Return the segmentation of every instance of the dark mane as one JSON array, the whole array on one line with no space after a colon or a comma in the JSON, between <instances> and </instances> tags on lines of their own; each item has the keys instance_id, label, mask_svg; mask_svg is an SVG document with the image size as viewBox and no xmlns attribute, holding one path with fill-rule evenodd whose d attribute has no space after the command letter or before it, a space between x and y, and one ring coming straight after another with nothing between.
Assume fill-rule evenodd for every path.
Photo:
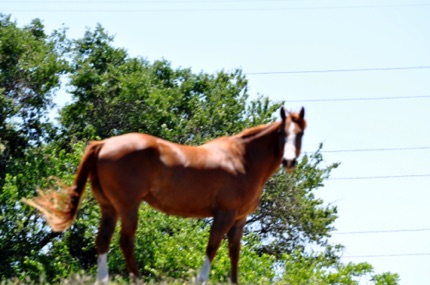
<instances>
[{"instance_id":1,"label":"dark mane","mask_svg":"<svg viewBox=\"0 0 430 285\"><path fill-rule=\"evenodd\" d=\"M275 122L264 125L259 125L245 130L234 136L243 139L247 139L253 137L263 134L266 131L270 129L271 129L275 124L277 128L279 124L280 125L281 122Z\"/></svg>"}]
</instances>

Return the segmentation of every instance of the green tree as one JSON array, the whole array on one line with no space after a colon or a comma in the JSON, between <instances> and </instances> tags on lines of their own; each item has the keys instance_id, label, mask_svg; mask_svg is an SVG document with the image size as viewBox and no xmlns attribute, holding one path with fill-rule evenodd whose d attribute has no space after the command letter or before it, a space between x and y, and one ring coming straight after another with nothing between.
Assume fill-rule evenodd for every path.
<instances>
[{"instance_id":1,"label":"green tree","mask_svg":"<svg viewBox=\"0 0 430 285\"><path fill-rule=\"evenodd\" d=\"M49 259L45 254L49 248L53 246L55 241L61 240L63 234L52 232L35 212L21 203L21 198L36 195L35 187L46 188L54 182L48 178L53 176L61 177L65 183L72 183L73 174L82 154L83 144L79 144L79 152L71 153L54 145L36 147L27 149L26 153L21 158L16 158L9 163L4 185L0 194L0 250L2 254L2 261L0 265L0 278L16 276L29 276L37 279L48 274L49 266L54 259ZM70 264L68 261L63 264Z\"/></svg>"},{"instance_id":2,"label":"green tree","mask_svg":"<svg viewBox=\"0 0 430 285\"><path fill-rule=\"evenodd\" d=\"M54 95L60 84L60 75L67 69L67 64L61 58L62 50L61 43L64 39L64 32L54 32L50 37L45 34L43 25L40 20L35 19L28 25L21 28L6 15L0 14L0 185L1 189L0 196L0 250L3 261L0 265L0 277L16 275L16 269L21 265L32 266L30 260L23 261L28 251L32 249L28 244L44 244L51 239L49 235L31 235L37 233L39 225L34 222L38 219L28 212L22 210L22 206L19 202L20 198L34 192L34 187L42 176L36 177L32 174L38 173L37 168L32 169L40 158L42 154L35 153L33 148L47 140L54 131L52 125L48 122L47 113L53 105L52 100Z\"/></svg>"},{"instance_id":3,"label":"green tree","mask_svg":"<svg viewBox=\"0 0 430 285\"><path fill-rule=\"evenodd\" d=\"M53 105L52 100L54 94L60 85L60 75L66 70L67 64L60 58L62 51L60 44L64 39L64 32L54 32L51 36L47 36L44 31L44 27L41 21L37 19L33 20L30 24L22 28L18 27L16 23L10 20L10 16L0 14L0 141L0 182L4 175L7 164L13 157L19 157L30 144L39 143L49 137L53 126L47 121L47 113Z\"/></svg>"},{"instance_id":4,"label":"green tree","mask_svg":"<svg viewBox=\"0 0 430 285\"><path fill-rule=\"evenodd\" d=\"M281 168L267 183L258 209L255 214L251 215L248 221L247 230L256 233L263 239L271 241L263 245L259 251L277 256L287 253L293 253L297 248L311 245L325 247L329 244L328 239L333 228L333 224L337 217L337 208L331 205L325 206L323 200L315 197L315 192L324 186L324 180L328 178L332 170L339 166L335 163L324 168L320 165L323 161L321 150L322 146L313 154L303 156L294 173L287 176Z\"/></svg>"},{"instance_id":5,"label":"green tree","mask_svg":"<svg viewBox=\"0 0 430 285\"><path fill-rule=\"evenodd\" d=\"M369 282L373 281L375 285L396 285L399 281L399 275L387 272L380 274L376 274L373 268L370 264L365 262L355 264L351 262L347 263L342 263L336 258L327 258L331 254L340 255L343 249L340 245L333 248L328 248L328 252L313 253L304 255L301 248L295 251L291 254L286 254L282 256L283 271L281 284L296 285L356 285L365 280Z\"/></svg>"},{"instance_id":6,"label":"green tree","mask_svg":"<svg viewBox=\"0 0 430 285\"><path fill-rule=\"evenodd\" d=\"M94 32L86 31L84 38L74 42L73 52L74 56L70 87L74 102L63 109L61 113L61 121L68 135L78 139L103 138L134 131L148 133L181 143L197 144L218 136L235 133L247 126L269 122L272 118L272 113L280 106L263 97L248 103L247 81L241 71L237 70L230 73L220 72L215 75L201 73L193 74L190 69L173 69L166 60L156 61L152 64L140 58L130 58L123 49L112 47L113 38L107 34L101 26L97 26Z\"/></svg>"},{"instance_id":7,"label":"green tree","mask_svg":"<svg viewBox=\"0 0 430 285\"><path fill-rule=\"evenodd\" d=\"M372 275L372 281L376 282L375 283L375 285L395 285L399 284L400 278L400 276L396 273L384 272L384 273Z\"/></svg>"}]
</instances>

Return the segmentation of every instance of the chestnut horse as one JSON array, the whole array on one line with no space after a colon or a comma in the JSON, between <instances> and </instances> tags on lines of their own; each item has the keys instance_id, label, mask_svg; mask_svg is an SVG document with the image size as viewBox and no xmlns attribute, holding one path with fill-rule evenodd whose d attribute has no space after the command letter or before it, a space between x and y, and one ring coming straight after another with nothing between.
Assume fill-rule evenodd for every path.
<instances>
[{"instance_id":1,"label":"chestnut horse","mask_svg":"<svg viewBox=\"0 0 430 285\"><path fill-rule=\"evenodd\" d=\"M240 244L247 215L253 212L258 206L264 184L282 163L288 173L292 171L300 152L303 133L306 126L303 107L299 113L289 113L280 108L281 121L276 122L247 129L236 135L217 138L200 146L187 146L174 143L146 134L132 133L90 143L79 165L73 187L64 188L62 193L53 191L44 193L32 200L24 201L41 211L54 231L62 231L68 228L74 221L89 175L93 193L101 208L101 221L96 243L98 258L97 283L106 285L108 281L107 254L109 246L118 218L121 220L120 246L123 252L129 273L133 276L140 277L134 254L134 241L138 218L138 209L141 202L145 201L154 208L170 215L199 218L213 217L204 263L197 277L197 283L206 283L209 276L211 264L224 236L227 235L229 253L231 261L231 282L238 285L238 267Z\"/></svg>"}]
</instances>

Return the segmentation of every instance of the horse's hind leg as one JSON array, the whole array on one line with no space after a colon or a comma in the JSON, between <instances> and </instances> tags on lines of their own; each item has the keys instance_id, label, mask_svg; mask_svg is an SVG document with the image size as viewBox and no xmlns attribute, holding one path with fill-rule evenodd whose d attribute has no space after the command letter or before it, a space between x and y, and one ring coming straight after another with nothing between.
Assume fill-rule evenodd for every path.
<instances>
[{"instance_id":1,"label":"horse's hind leg","mask_svg":"<svg viewBox=\"0 0 430 285\"><path fill-rule=\"evenodd\" d=\"M111 205L106 204L102 205L101 203L101 219L99 231L96 240L96 246L98 255L98 259L97 284L103 285L108 284L108 275L107 258L107 254L112 235L114 231L116 225L117 219L117 214L115 210Z\"/></svg>"},{"instance_id":2,"label":"horse's hind leg","mask_svg":"<svg viewBox=\"0 0 430 285\"><path fill-rule=\"evenodd\" d=\"M135 233L137 228L138 220L138 206L135 207L131 206L126 212L121 214L121 225L120 244L127 266L129 272L132 278L139 278L140 276L135 257L134 252L134 247Z\"/></svg>"},{"instance_id":3,"label":"horse's hind leg","mask_svg":"<svg viewBox=\"0 0 430 285\"><path fill-rule=\"evenodd\" d=\"M229 246L229 254L231 262L231 284L239 284L238 273L238 267L240 251L240 243L243 233L244 226L247 219L243 219L236 222L232 227L227 234Z\"/></svg>"},{"instance_id":4,"label":"horse's hind leg","mask_svg":"<svg viewBox=\"0 0 430 285\"><path fill-rule=\"evenodd\" d=\"M93 173L91 176L91 181L92 191L94 196L98 202L101 210L101 217L99 229L96 240L96 248L98 256L98 262L97 277L96 284L107 285L109 276L108 277L107 255L112 236L118 219L118 214L116 210L112 205L109 200L106 196L100 184L98 176Z\"/></svg>"}]
</instances>

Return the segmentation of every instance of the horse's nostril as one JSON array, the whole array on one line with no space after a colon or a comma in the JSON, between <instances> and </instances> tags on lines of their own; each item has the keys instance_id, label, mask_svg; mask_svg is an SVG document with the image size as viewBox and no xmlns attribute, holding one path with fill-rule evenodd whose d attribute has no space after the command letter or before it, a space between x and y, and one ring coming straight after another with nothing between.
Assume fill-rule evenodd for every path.
<instances>
[{"instance_id":1,"label":"horse's nostril","mask_svg":"<svg viewBox=\"0 0 430 285\"><path fill-rule=\"evenodd\" d=\"M295 166L296 166L297 162L297 160L295 159L290 160L284 159L282 159L282 163L283 167L287 168L291 168Z\"/></svg>"},{"instance_id":2,"label":"horse's nostril","mask_svg":"<svg viewBox=\"0 0 430 285\"><path fill-rule=\"evenodd\" d=\"M288 165L288 161L286 159L282 159L282 165L285 167L289 166Z\"/></svg>"}]
</instances>

